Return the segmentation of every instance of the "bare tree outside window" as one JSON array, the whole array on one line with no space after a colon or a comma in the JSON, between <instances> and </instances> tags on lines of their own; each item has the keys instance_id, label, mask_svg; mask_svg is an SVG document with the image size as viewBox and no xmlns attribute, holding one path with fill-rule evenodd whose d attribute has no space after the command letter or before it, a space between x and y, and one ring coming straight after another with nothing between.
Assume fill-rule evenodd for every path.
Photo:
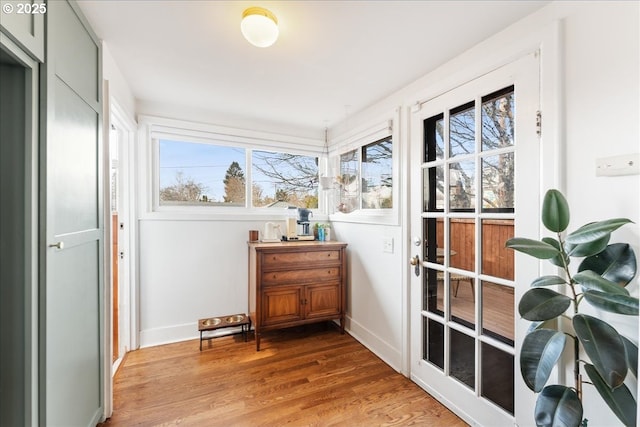
<instances>
[{"instance_id":1,"label":"bare tree outside window","mask_svg":"<svg viewBox=\"0 0 640 427\"><path fill-rule=\"evenodd\" d=\"M193 178L185 176L183 171L179 171L175 173L175 184L160 189L160 202L196 202L200 201L206 188L203 184L194 181Z\"/></svg>"},{"instance_id":2,"label":"bare tree outside window","mask_svg":"<svg viewBox=\"0 0 640 427\"><path fill-rule=\"evenodd\" d=\"M511 87L483 98L482 109L482 152L510 147L514 145L514 88ZM482 166L482 206L483 210L492 209L514 209L514 182L515 160L513 152L508 152L484 158Z\"/></svg>"},{"instance_id":3,"label":"bare tree outside window","mask_svg":"<svg viewBox=\"0 0 640 427\"><path fill-rule=\"evenodd\" d=\"M239 147L225 146L208 143L167 140L159 140L158 172L159 204L163 205L236 206L244 206L245 193L243 168L245 163L246 150Z\"/></svg>"},{"instance_id":4,"label":"bare tree outside window","mask_svg":"<svg viewBox=\"0 0 640 427\"><path fill-rule=\"evenodd\" d=\"M514 116L515 112L514 97L514 87L511 86L482 98L481 111L481 151L486 154L481 162L482 198L482 210L512 210L514 206L514 174L515 160L513 151L490 155L490 151L504 149L514 145ZM449 163L450 179L450 187L447 191L444 187L444 169L438 167L435 171L441 175L436 177L436 189L441 197L448 194L451 209L462 210L474 209L478 191L475 187L475 168L463 161ZM471 102L451 110L449 117L449 158L471 154L476 151L476 130L475 104ZM439 116L434 121L435 138L430 149L434 150L435 159L443 158L444 122Z\"/></svg>"},{"instance_id":5,"label":"bare tree outside window","mask_svg":"<svg viewBox=\"0 0 640 427\"><path fill-rule=\"evenodd\" d=\"M277 202L285 202L292 206L314 209L318 207L318 158L314 157L287 153L259 151L252 152L253 207L282 206Z\"/></svg>"},{"instance_id":6,"label":"bare tree outside window","mask_svg":"<svg viewBox=\"0 0 640 427\"><path fill-rule=\"evenodd\" d=\"M362 209L388 209L393 207L392 192L393 185L392 178L392 161L393 147L392 140L390 137L362 147Z\"/></svg>"}]
</instances>

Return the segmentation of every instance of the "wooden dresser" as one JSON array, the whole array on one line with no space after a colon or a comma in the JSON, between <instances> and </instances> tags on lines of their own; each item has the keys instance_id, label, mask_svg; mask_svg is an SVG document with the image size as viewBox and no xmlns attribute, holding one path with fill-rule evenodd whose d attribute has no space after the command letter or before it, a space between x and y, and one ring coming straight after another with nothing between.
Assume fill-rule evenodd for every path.
<instances>
[{"instance_id":1,"label":"wooden dresser","mask_svg":"<svg viewBox=\"0 0 640 427\"><path fill-rule=\"evenodd\" d=\"M331 241L324 242L312 241L296 242L264 243L249 242L249 312L254 325L257 351L260 351L260 340L262 332L282 328L335 319L340 319L340 331L344 334L346 291L346 243Z\"/></svg>"}]
</instances>

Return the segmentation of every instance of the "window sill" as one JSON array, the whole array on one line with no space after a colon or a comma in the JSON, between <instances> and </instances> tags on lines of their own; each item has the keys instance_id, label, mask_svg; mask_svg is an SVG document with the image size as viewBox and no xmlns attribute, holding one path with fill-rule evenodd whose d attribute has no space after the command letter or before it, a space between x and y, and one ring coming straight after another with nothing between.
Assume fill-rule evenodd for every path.
<instances>
[{"instance_id":1,"label":"window sill","mask_svg":"<svg viewBox=\"0 0 640 427\"><path fill-rule=\"evenodd\" d=\"M342 223L358 223L367 224L390 225L400 225L398 212L394 209L390 209L389 211L373 211L359 210L348 213L337 212L329 215L329 219L331 222Z\"/></svg>"},{"instance_id":2,"label":"window sill","mask_svg":"<svg viewBox=\"0 0 640 427\"><path fill-rule=\"evenodd\" d=\"M259 209L231 208L233 207L212 210L211 208L193 208L187 209L176 207L166 208L142 214L139 220L148 221L219 221L242 222L269 221L284 221L288 218L288 214L285 209L274 211L266 211ZM312 209L311 222L328 222L328 216Z\"/></svg>"}]
</instances>

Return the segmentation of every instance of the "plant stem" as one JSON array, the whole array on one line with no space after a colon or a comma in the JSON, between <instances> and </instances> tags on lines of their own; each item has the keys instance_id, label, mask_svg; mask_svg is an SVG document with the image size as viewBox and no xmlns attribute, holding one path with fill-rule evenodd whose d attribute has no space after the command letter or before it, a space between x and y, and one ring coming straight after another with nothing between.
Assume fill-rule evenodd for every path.
<instances>
[{"instance_id":1,"label":"plant stem","mask_svg":"<svg viewBox=\"0 0 640 427\"><path fill-rule=\"evenodd\" d=\"M563 269L568 279L568 284L573 296L574 315L578 314L578 305L579 303L575 288L575 283L571 276L571 274L567 262L567 255L564 248L564 242L561 236L561 233L557 233L561 253L560 258L562 259ZM582 385L579 360L580 351L578 338L574 336L574 378L576 391L579 399L582 400Z\"/></svg>"},{"instance_id":2,"label":"plant stem","mask_svg":"<svg viewBox=\"0 0 640 427\"><path fill-rule=\"evenodd\" d=\"M571 274L567 262L568 255L566 253L564 247L564 242L562 238L561 233L557 233L557 236L560 248L561 254L560 252L560 257L562 261L562 267L566 275L568 280L568 284L571 290L573 296L574 310L574 314L578 314L578 306L577 295L575 289L575 283L571 276Z\"/></svg>"},{"instance_id":3,"label":"plant stem","mask_svg":"<svg viewBox=\"0 0 640 427\"><path fill-rule=\"evenodd\" d=\"M574 351L575 355L574 368L574 377L578 399L582 400L582 384L580 371L579 366L579 341L577 337L574 340Z\"/></svg>"}]
</instances>

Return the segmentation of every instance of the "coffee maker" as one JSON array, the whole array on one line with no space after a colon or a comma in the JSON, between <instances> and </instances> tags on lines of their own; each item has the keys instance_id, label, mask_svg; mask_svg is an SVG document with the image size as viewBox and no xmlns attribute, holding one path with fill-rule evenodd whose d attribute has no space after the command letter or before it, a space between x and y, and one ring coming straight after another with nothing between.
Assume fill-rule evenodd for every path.
<instances>
[{"instance_id":1,"label":"coffee maker","mask_svg":"<svg viewBox=\"0 0 640 427\"><path fill-rule=\"evenodd\" d=\"M310 234L309 231L310 225L309 216L312 216L312 211L308 209L302 208L298 208L298 218L297 222L301 227L301 233L298 234L298 240L314 240L313 234Z\"/></svg>"},{"instance_id":2,"label":"coffee maker","mask_svg":"<svg viewBox=\"0 0 640 427\"><path fill-rule=\"evenodd\" d=\"M286 234L287 240L293 241L300 240L313 240L315 239L314 235L310 233L310 224L309 217L312 216L312 211L305 208L288 208L289 213L286 224L287 232Z\"/></svg>"}]
</instances>

